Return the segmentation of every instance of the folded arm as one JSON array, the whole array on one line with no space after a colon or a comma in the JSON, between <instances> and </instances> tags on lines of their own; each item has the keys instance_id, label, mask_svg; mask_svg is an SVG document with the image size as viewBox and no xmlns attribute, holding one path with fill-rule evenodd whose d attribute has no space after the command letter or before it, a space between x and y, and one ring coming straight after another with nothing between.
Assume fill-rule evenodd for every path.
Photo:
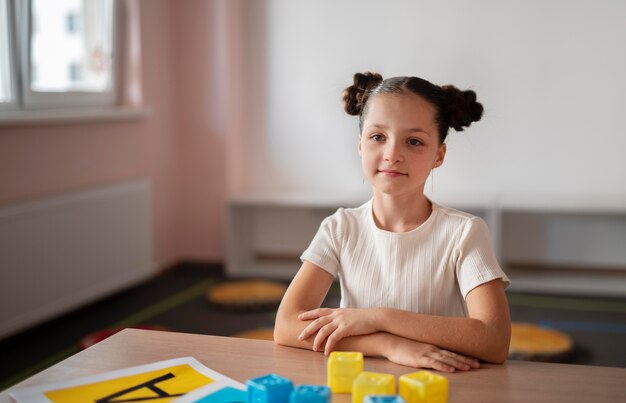
<instances>
[{"instance_id":1,"label":"folded arm","mask_svg":"<svg viewBox=\"0 0 626 403\"><path fill-rule=\"evenodd\" d=\"M336 343L346 337L377 332L385 332L408 339L436 345L441 348L495 363L501 363L506 360L510 338L510 318L507 300L501 280L497 279L477 287L468 293L466 300L469 317L451 317L424 315L402 310L385 308L359 309L336 309L318 308L299 315L300 319L310 321L300 336L305 339L315 334L312 348L316 349L325 344L325 353L331 352Z\"/></svg>"},{"instance_id":2,"label":"folded arm","mask_svg":"<svg viewBox=\"0 0 626 403\"><path fill-rule=\"evenodd\" d=\"M401 336L427 343L433 343L440 347L471 356L493 363L503 363L507 358L510 340L511 329L509 308L503 284L499 278L475 288L468 293L466 300L468 311L468 317L450 317L423 315L394 309L384 309L376 310L377 320L381 327L380 331L386 331Z\"/></svg>"},{"instance_id":3,"label":"folded arm","mask_svg":"<svg viewBox=\"0 0 626 403\"><path fill-rule=\"evenodd\" d=\"M275 324L274 339L277 344L308 349L317 350L324 347L324 341L319 342L317 338L317 331L306 337L300 337L305 329L316 320L301 319L303 314L319 309L334 279L332 275L310 262L304 262L285 294L278 310ZM383 356L396 363L406 366L432 368L443 371L450 372L457 370L468 370L479 366L478 362L472 358L463 356L440 348L431 344L420 342L384 331L378 331L343 337L335 342L332 349L343 351L359 351L368 356ZM315 341L319 343L314 349Z\"/></svg>"}]
</instances>

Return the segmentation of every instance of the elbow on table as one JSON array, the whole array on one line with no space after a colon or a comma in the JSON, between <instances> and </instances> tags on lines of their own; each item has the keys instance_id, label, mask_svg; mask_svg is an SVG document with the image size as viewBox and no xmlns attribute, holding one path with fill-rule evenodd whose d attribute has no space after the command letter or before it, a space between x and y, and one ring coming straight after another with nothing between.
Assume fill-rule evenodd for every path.
<instances>
[{"instance_id":1,"label":"elbow on table","mask_svg":"<svg viewBox=\"0 0 626 403\"><path fill-rule=\"evenodd\" d=\"M277 324L274 329L273 335L273 339L275 343L276 344L285 346L289 345L288 342L288 338L286 337L285 336L283 331L282 333Z\"/></svg>"},{"instance_id":2,"label":"elbow on table","mask_svg":"<svg viewBox=\"0 0 626 403\"><path fill-rule=\"evenodd\" d=\"M502 320L494 323L483 323L483 335L480 349L482 353L480 357L475 357L487 362L495 364L502 364L507 360L511 337L511 330L510 319L506 318L506 320Z\"/></svg>"},{"instance_id":3,"label":"elbow on table","mask_svg":"<svg viewBox=\"0 0 626 403\"><path fill-rule=\"evenodd\" d=\"M489 347L487 351L486 350L482 359L490 363L497 364L503 364L507 360L510 341L510 333L505 335L500 335L494 340L488 344Z\"/></svg>"},{"instance_id":4,"label":"elbow on table","mask_svg":"<svg viewBox=\"0 0 626 403\"><path fill-rule=\"evenodd\" d=\"M273 335L273 339L276 344L286 346L294 346L293 338L289 331L288 326L282 321L277 317L274 328Z\"/></svg>"},{"instance_id":5,"label":"elbow on table","mask_svg":"<svg viewBox=\"0 0 626 403\"><path fill-rule=\"evenodd\" d=\"M508 345L507 348L499 348L489 353L488 357L485 357L485 361L495 364L503 364L506 362L508 355Z\"/></svg>"}]
</instances>

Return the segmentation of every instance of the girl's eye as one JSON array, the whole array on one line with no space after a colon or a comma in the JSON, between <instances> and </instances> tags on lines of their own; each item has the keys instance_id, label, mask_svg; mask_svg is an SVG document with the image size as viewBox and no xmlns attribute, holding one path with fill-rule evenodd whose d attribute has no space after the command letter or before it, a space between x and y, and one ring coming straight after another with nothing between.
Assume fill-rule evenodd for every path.
<instances>
[{"instance_id":1,"label":"girl's eye","mask_svg":"<svg viewBox=\"0 0 626 403\"><path fill-rule=\"evenodd\" d=\"M409 139L408 142L409 144L415 146L424 144L419 140L417 139Z\"/></svg>"},{"instance_id":2,"label":"girl's eye","mask_svg":"<svg viewBox=\"0 0 626 403\"><path fill-rule=\"evenodd\" d=\"M380 134L375 134L370 137L370 138L375 141L380 141L384 140L384 136Z\"/></svg>"}]
</instances>

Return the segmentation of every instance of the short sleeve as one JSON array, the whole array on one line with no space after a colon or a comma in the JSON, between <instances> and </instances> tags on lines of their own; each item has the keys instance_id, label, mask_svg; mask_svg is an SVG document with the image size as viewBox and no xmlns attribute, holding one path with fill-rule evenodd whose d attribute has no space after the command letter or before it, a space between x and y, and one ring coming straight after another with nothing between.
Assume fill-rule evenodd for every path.
<instances>
[{"instance_id":1,"label":"short sleeve","mask_svg":"<svg viewBox=\"0 0 626 403\"><path fill-rule=\"evenodd\" d=\"M456 274L460 289L464 299L470 291L478 286L496 279L501 279L506 289L510 283L510 281L499 265L497 261L489 235L488 228L484 220L478 217L473 217L466 224L461 235L458 245L458 258L456 264Z\"/></svg>"},{"instance_id":2,"label":"short sleeve","mask_svg":"<svg viewBox=\"0 0 626 403\"><path fill-rule=\"evenodd\" d=\"M318 266L331 274L337 278L340 266L340 255L339 244L337 236L339 223L339 211L333 215L325 219L321 224L316 234L308 248L303 252L300 258L302 262L308 261Z\"/></svg>"}]
</instances>

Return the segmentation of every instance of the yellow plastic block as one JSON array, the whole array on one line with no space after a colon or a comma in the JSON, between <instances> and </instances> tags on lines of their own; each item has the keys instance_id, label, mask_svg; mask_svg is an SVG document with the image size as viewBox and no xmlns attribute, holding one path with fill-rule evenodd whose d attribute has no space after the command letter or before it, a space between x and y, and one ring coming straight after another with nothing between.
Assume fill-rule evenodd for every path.
<instances>
[{"instance_id":1,"label":"yellow plastic block","mask_svg":"<svg viewBox=\"0 0 626 403\"><path fill-rule=\"evenodd\" d=\"M395 377L390 374L367 372L361 372L354 381L352 395L352 403L362 403L366 395L395 395Z\"/></svg>"},{"instance_id":2,"label":"yellow plastic block","mask_svg":"<svg viewBox=\"0 0 626 403\"><path fill-rule=\"evenodd\" d=\"M355 379L363 370L363 354L360 352L331 352L328 361L327 375L328 379L328 385L331 389L333 393L352 393L352 386Z\"/></svg>"},{"instance_id":3,"label":"yellow plastic block","mask_svg":"<svg viewBox=\"0 0 626 403\"><path fill-rule=\"evenodd\" d=\"M420 371L400 376L399 381L399 393L407 403L447 403L448 397L448 378L428 371Z\"/></svg>"}]
</instances>

